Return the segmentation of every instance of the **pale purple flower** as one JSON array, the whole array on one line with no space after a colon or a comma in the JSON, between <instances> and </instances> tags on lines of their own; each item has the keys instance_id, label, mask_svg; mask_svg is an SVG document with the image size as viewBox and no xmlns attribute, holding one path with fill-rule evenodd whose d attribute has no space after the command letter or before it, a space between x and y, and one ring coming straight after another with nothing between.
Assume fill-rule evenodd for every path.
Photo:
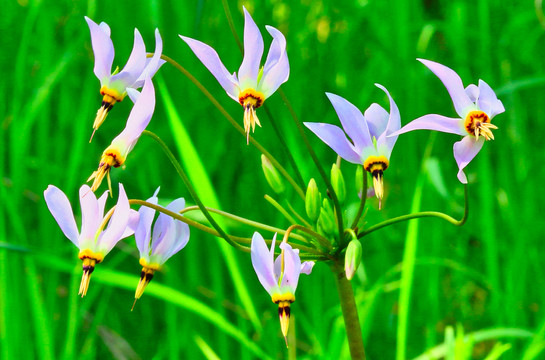
<instances>
[{"instance_id":1,"label":"pale purple flower","mask_svg":"<svg viewBox=\"0 0 545 360\"><path fill-rule=\"evenodd\" d=\"M260 282L271 297L273 302L279 306L279 315L283 334L286 338L289 323L290 309L290 305L295 299L295 293L298 283L300 273L310 274L315 262L301 262L298 249L293 249L287 242L282 242L279 247L282 251L284 259L283 270L282 267L282 254L274 260L274 253L276 238L276 234L274 235L270 249L268 249L264 238L256 231L252 237L251 248L251 254L252 264Z\"/></svg>"},{"instance_id":2,"label":"pale purple flower","mask_svg":"<svg viewBox=\"0 0 545 360\"><path fill-rule=\"evenodd\" d=\"M152 279L155 271L159 270L168 259L185 247L189 240L190 233L189 226L185 223L162 213L158 217L152 230L152 224L155 214L155 209L143 206L139 210L140 218L139 223L135 233L135 240L140 256L140 263L142 266L141 277L135 293L135 301L141 297L147 285ZM178 198L170 203L165 209L177 213L186 207L184 198ZM159 187L152 197L147 200L147 202L157 205L158 201L157 195L159 191Z\"/></svg>"},{"instance_id":3,"label":"pale purple flower","mask_svg":"<svg viewBox=\"0 0 545 360\"><path fill-rule=\"evenodd\" d=\"M103 101L93 125L95 132L105 119L108 113L116 102L122 101L128 92L134 91L144 85L145 79L153 77L157 71L165 61L161 59L162 47L162 40L158 28L155 31L156 48L152 58L147 58L144 41L138 30L135 28L134 37L134 45L130 56L124 68L119 72L118 68L112 73L112 66L115 53L113 43L110 37L110 28L106 23L102 22L98 25L86 16L85 18L90 30L93 50L95 58L94 72L101 84L100 92L103 97Z\"/></svg>"},{"instance_id":4,"label":"pale purple flower","mask_svg":"<svg viewBox=\"0 0 545 360\"><path fill-rule=\"evenodd\" d=\"M263 68L260 68L264 47L263 38L257 26L247 10L243 8L245 16L244 39L244 57L238 73L231 74L222 63L216 51L202 42L179 35L190 47L199 59L218 81L230 97L241 104L244 108L244 128L247 134L247 141L249 141L250 127L254 132L256 123L261 126L254 110L262 105L265 100L277 90L280 85L288 80L289 74L289 64L286 49L286 41L284 35L274 27L266 26L273 39Z\"/></svg>"},{"instance_id":5,"label":"pale purple flower","mask_svg":"<svg viewBox=\"0 0 545 360\"><path fill-rule=\"evenodd\" d=\"M87 181L94 180L91 190L96 191L100 185L105 176L108 176L108 183L110 183L109 172L112 167L118 167L124 164L128 155L149 123L153 114L155 107L155 92L151 79L147 77L142 92L131 111L124 130L114 139L111 144L103 153L100 162L98 170L93 172Z\"/></svg>"},{"instance_id":6,"label":"pale purple flower","mask_svg":"<svg viewBox=\"0 0 545 360\"><path fill-rule=\"evenodd\" d=\"M137 212L130 209L128 199L122 184L119 184L119 196L117 204L110 219L108 227L104 230L101 225L105 218L104 210L107 197L107 190L98 200L88 185L83 185L79 190L82 218L81 231L78 230L70 202L64 193L56 187L50 184L44 192L44 196L47 206L63 232L79 249L79 258L83 260L83 275L79 293L83 296L86 294L91 274L94 269L95 264L100 263L111 250L120 240L133 234L137 224L139 216Z\"/></svg>"},{"instance_id":7,"label":"pale purple flower","mask_svg":"<svg viewBox=\"0 0 545 360\"><path fill-rule=\"evenodd\" d=\"M409 131L422 129L433 130L460 135L465 137L453 145L454 156L459 168L457 176L460 182L467 184L467 178L463 170L481 149L485 141L495 139L491 130L498 128L490 122L494 116L506 111L502 103L488 84L481 79L478 86L471 84L464 89L461 78L451 69L433 61L418 59L434 73L444 84L452 99L456 111L460 118L451 118L435 114L425 115L412 121L394 134L398 135Z\"/></svg>"},{"instance_id":8,"label":"pale purple flower","mask_svg":"<svg viewBox=\"0 0 545 360\"><path fill-rule=\"evenodd\" d=\"M391 153L398 136L387 136L400 129L400 116L398 108L386 88L378 84L374 84L387 94L390 104L390 113L374 102L363 114L358 108L342 97L330 93L326 93L337 113L342 125L343 129L337 126L325 123L303 123L342 158L351 163L363 165L364 169L373 175L375 194L380 201L383 197L383 173L388 167ZM346 134L351 139L347 139Z\"/></svg>"}]
</instances>

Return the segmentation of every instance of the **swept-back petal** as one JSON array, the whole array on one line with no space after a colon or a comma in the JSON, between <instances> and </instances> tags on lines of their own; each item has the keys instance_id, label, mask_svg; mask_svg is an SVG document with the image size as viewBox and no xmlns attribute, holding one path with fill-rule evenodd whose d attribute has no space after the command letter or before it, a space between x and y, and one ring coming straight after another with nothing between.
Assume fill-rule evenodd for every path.
<instances>
[{"instance_id":1,"label":"swept-back petal","mask_svg":"<svg viewBox=\"0 0 545 360\"><path fill-rule=\"evenodd\" d=\"M355 151L358 152L368 147L372 147L373 143L368 126L361 111L351 103L345 99L337 95L330 93L325 93L331 102L341 122L343 129L353 142L356 149Z\"/></svg>"},{"instance_id":2,"label":"swept-back petal","mask_svg":"<svg viewBox=\"0 0 545 360\"><path fill-rule=\"evenodd\" d=\"M95 59L94 72L98 79L102 82L104 78L109 78L111 74L111 69L115 53L114 50L113 44L110 37L110 29L104 22L99 25L85 15L85 19L89 27L91 35L91 41Z\"/></svg>"},{"instance_id":3,"label":"swept-back petal","mask_svg":"<svg viewBox=\"0 0 545 360\"><path fill-rule=\"evenodd\" d=\"M479 96L477 102L480 109L489 115L490 118L492 118L496 115L504 112L505 109L501 101L497 99L496 94L488 84L482 80L479 80Z\"/></svg>"},{"instance_id":4,"label":"swept-back petal","mask_svg":"<svg viewBox=\"0 0 545 360\"><path fill-rule=\"evenodd\" d=\"M147 78L141 93L131 111L125 129L112 141L112 145L116 144L125 151L125 157L129 151L130 151L149 123L154 111L156 101L154 87L150 78Z\"/></svg>"},{"instance_id":5,"label":"swept-back petal","mask_svg":"<svg viewBox=\"0 0 545 360\"><path fill-rule=\"evenodd\" d=\"M106 256L121 238L128 224L130 211L130 206L123 185L119 182L119 198L114 212L107 228L98 239L97 248L96 250Z\"/></svg>"},{"instance_id":6,"label":"swept-back petal","mask_svg":"<svg viewBox=\"0 0 545 360\"><path fill-rule=\"evenodd\" d=\"M474 84L469 84L465 89L465 91L469 98L471 102L475 103L476 102L478 97L479 97L479 88Z\"/></svg>"},{"instance_id":7,"label":"swept-back petal","mask_svg":"<svg viewBox=\"0 0 545 360\"><path fill-rule=\"evenodd\" d=\"M135 241L141 258L145 258L148 259L150 254L149 248L151 239L151 227L155 214L155 210L146 206L142 206L138 211L140 215L138 225L135 232ZM147 199L147 202L154 204L158 204L158 199L157 195L159 190L159 187L151 198Z\"/></svg>"},{"instance_id":8,"label":"swept-back petal","mask_svg":"<svg viewBox=\"0 0 545 360\"><path fill-rule=\"evenodd\" d=\"M264 48L263 39L261 34L257 26L244 6L243 9L245 15L244 38L244 57L238 73L238 77L241 90L248 88L257 88L257 79Z\"/></svg>"},{"instance_id":9,"label":"swept-back petal","mask_svg":"<svg viewBox=\"0 0 545 360\"><path fill-rule=\"evenodd\" d=\"M429 114L418 118L412 121L399 130L389 135L390 136L396 136L410 131L417 130L433 130L460 135L467 135L467 133L463 126L463 119L449 118L441 115L433 114Z\"/></svg>"},{"instance_id":10,"label":"swept-back petal","mask_svg":"<svg viewBox=\"0 0 545 360\"><path fill-rule=\"evenodd\" d=\"M125 88L133 85L143 72L146 65L146 54L145 45L142 37L138 30L135 28L134 37L134 45L130 56L124 68L119 74L113 75L111 81L112 83L117 82L116 87L121 87Z\"/></svg>"},{"instance_id":11,"label":"swept-back petal","mask_svg":"<svg viewBox=\"0 0 545 360\"><path fill-rule=\"evenodd\" d=\"M464 119L469 111L475 108L475 106L466 93L461 79L458 74L449 68L436 62L422 59L416 59L429 68L442 82L451 96L455 109L458 115Z\"/></svg>"},{"instance_id":12,"label":"swept-back petal","mask_svg":"<svg viewBox=\"0 0 545 360\"><path fill-rule=\"evenodd\" d=\"M143 71L136 81L131 87L134 88L139 88L143 86L146 78L148 77L152 78L158 70L165 62L161 58L163 46L163 42L158 29L155 29L155 42L156 44L154 54L150 60L149 58Z\"/></svg>"},{"instance_id":13,"label":"swept-back petal","mask_svg":"<svg viewBox=\"0 0 545 360\"><path fill-rule=\"evenodd\" d=\"M477 154L481 149L485 141L484 137L480 137L477 142L473 136L468 135L461 140L455 143L453 147L455 159L458 165L459 169L457 176L460 182L467 185L467 178L463 170L469 163Z\"/></svg>"},{"instance_id":14,"label":"swept-back petal","mask_svg":"<svg viewBox=\"0 0 545 360\"><path fill-rule=\"evenodd\" d=\"M258 86L258 90L262 92L266 99L277 90L280 85L288 80L290 71L289 62L286 50L286 40L283 34L275 28L270 26L266 26L267 31L271 34L273 38L263 70L263 74Z\"/></svg>"},{"instance_id":15,"label":"swept-back petal","mask_svg":"<svg viewBox=\"0 0 545 360\"><path fill-rule=\"evenodd\" d=\"M301 264L301 270L300 272L305 274L309 276L315 264L315 262L313 261L306 261Z\"/></svg>"},{"instance_id":16,"label":"swept-back petal","mask_svg":"<svg viewBox=\"0 0 545 360\"><path fill-rule=\"evenodd\" d=\"M186 245L189 238L189 231L187 228L187 233L183 233L184 227L179 225L184 223L178 220L176 220L165 214L161 213L158 218L154 227L152 239L152 255L160 258L160 263L164 263L169 258ZM168 210L177 213L185 207L185 202L184 198L180 198L171 202L166 208Z\"/></svg>"},{"instance_id":17,"label":"swept-back petal","mask_svg":"<svg viewBox=\"0 0 545 360\"><path fill-rule=\"evenodd\" d=\"M44 192L44 198L49 209L65 236L73 242L78 247L78 231L70 202L64 193L59 189L53 185L49 185L47 189Z\"/></svg>"},{"instance_id":18,"label":"swept-back petal","mask_svg":"<svg viewBox=\"0 0 545 360\"><path fill-rule=\"evenodd\" d=\"M316 123L306 122L303 124L313 132L334 151L345 160L355 164L363 164L359 154L355 150L353 145L349 142L344 133L340 128L334 125L323 123Z\"/></svg>"},{"instance_id":19,"label":"swept-back petal","mask_svg":"<svg viewBox=\"0 0 545 360\"><path fill-rule=\"evenodd\" d=\"M252 238L251 247L251 256L252 264L260 282L267 292L272 296L273 294L273 290L278 287L274 274L274 260L262 236L257 232L255 232Z\"/></svg>"},{"instance_id":20,"label":"swept-back petal","mask_svg":"<svg viewBox=\"0 0 545 360\"><path fill-rule=\"evenodd\" d=\"M82 217L82 223L79 243L82 244L87 241L94 239L97 230L103 218L103 213L100 212L99 204L95 195L87 185L80 186L79 194Z\"/></svg>"},{"instance_id":21,"label":"swept-back petal","mask_svg":"<svg viewBox=\"0 0 545 360\"><path fill-rule=\"evenodd\" d=\"M238 102L238 96L240 91L237 80L234 76L230 74L221 61L216 51L211 47L197 40L179 35L182 40L188 45L198 58L217 80L231 98Z\"/></svg>"},{"instance_id":22,"label":"swept-back petal","mask_svg":"<svg viewBox=\"0 0 545 360\"><path fill-rule=\"evenodd\" d=\"M389 116L388 112L381 106L373 102L369 107L364 113L364 117L368 127L371 138L378 138L381 134L385 132L387 124L388 124Z\"/></svg>"},{"instance_id":23,"label":"swept-back petal","mask_svg":"<svg viewBox=\"0 0 545 360\"><path fill-rule=\"evenodd\" d=\"M399 110L395 102L386 88L379 84L374 84L386 93L389 99L390 105L390 110L388 122L385 130L379 137L377 141L377 147L379 154L386 156L389 159L393 148L397 139L397 135L391 136L387 136L394 133L400 129L401 125L400 115Z\"/></svg>"},{"instance_id":24,"label":"swept-back petal","mask_svg":"<svg viewBox=\"0 0 545 360\"><path fill-rule=\"evenodd\" d=\"M288 243L282 242L279 247L284 251L284 271L282 279L280 286L281 288L288 287L291 291L295 292L297 287L300 273L301 269L301 262L299 257L298 250L294 250Z\"/></svg>"}]
</instances>

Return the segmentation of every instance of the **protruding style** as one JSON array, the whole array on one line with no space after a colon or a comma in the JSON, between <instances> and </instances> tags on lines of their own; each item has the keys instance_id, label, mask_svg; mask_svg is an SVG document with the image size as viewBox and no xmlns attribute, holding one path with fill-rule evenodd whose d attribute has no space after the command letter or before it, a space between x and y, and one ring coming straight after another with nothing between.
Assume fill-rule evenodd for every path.
<instances>
[{"instance_id":1,"label":"protruding style","mask_svg":"<svg viewBox=\"0 0 545 360\"><path fill-rule=\"evenodd\" d=\"M429 114L415 119L393 134L394 136L411 131L422 129L433 130L465 136L453 145L454 156L459 169L457 176L461 183L467 184L467 178L463 170L479 152L486 141L494 139L493 131L498 127L490 122L494 116L504 112L505 108L490 86L481 79L478 86L471 84L464 89L461 78L451 69L433 61L417 59L432 71L443 83L451 97L456 111L460 118L451 118L435 114Z\"/></svg>"},{"instance_id":2,"label":"protruding style","mask_svg":"<svg viewBox=\"0 0 545 360\"><path fill-rule=\"evenodd\" d=\"M262 285L269 294L273 302L278 305L279 318L282 332L288 347L287 337L289 325L291 303L295 301L295 292L298 282L300 273L310 274L315 262L307 262L301 263L298 249L294 249L286 242L280 243L281 255L274 259L274 253L276 238L276 233L273 239L269 250L264 239L258 232L255 232L252 238L251 247L251 257L253 266L258 278Z\"/></svg>"},{"instance_id":3,"label":"protruding style","mask_svg":"<svg viewBox=\"0 0 545 360\"><path fill-rule=\"evenodd\" d=\"M52 184L43 192L47 206L63 232L80 250L78 256L83 261L83 274L78 295L85 296L87 292L91 276L96 264L102 262L104 258L120 240L133 234L139 219L138 213L130 208L127 196L121 183L119 186L119 198L116 206L104 216L104 210L107 197L107 191L97 200L96 196L87 185L83 185L79 191L82 216L81 232L78 231L70 202L64 193ZM104 230L107 220L110 219L108 227Z\"/></svg>"},{"instance_id":4,"label":"protruding style","mask_svg":"<svg viewBox=\"0 0 545 360\"><path fill-rule=\"evenodd\" d=\"M398 136L387 136L400 129L400 116L398 108L386 88L378 84L374 84L386 93L390 102L390 113L374 102L363 115L359 109L342 97L330 93L326 93L337 113L342 125L343 129L337 126L325 123L303 123L340 156L347 161L356 164L363 164L364 169L373 176L373 183L376 195L379 200L379 209L384 196L383 173L388 168L391 153ZM351 141L347 139L346 134L350 137Z\"/></svg>"},{"instance_id":5,"label":"protruding style","mask_svg":"<svg viewBox=\"0 0 545 360\"><path fill-rule=\"evenodd\" d=\"M179 35L189 46L199 59L218 81L230 97L241 104L244 109L244 129L246 133L248 144L250 129L254 132L256 124L262 126L256 114L256 109L260 107L266 99L274 93L280 85L289 79L289 63L286 51L286 40L283 34L274 27L266 26L267 30L273 38L264 66L260 68L264 47L263 38L257 26L247 10L243 8L245 16L244 39L244 57L238 73L231 74L222 63L216 51L211 47L199 41Z\"/></svg>"}]
</instances>

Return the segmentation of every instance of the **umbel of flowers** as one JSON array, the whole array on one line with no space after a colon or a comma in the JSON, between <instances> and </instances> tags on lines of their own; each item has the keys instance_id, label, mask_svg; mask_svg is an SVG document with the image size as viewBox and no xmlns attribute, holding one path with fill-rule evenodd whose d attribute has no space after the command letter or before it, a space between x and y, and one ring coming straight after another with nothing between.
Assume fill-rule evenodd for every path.
<instances>
[{"instance_id":1,"label":"umbel of flowers","mask_svg":"<svg viewBox=\"0 0 545 360\"><path fill-rule=\"evenodd\" d=\"M321 123L305 122L305 126L328 146L342 159L357 166L357 194L347 194L340 160L331 167L331 179L324 172L297 117L293 117L300 135L327 191L319 188L314 178L309 179L306 193L275 157L254 139L252 143L262 152L262 167L267 180L276 194L286 196L286 184L290 184L303 201L304 213L299 213L291 207L287 210L269 196L270 200L291 225L286 229L242 218L204 205L173 154L157 135L145 130L153 117L156 101L152 78L166 60L180 69L180 64L162 54L162 42L159 31L155 31L156 46L154 54L146 54L142 37L136 28L133 50L124 68L111 71L114 53L109 27L85 17L91 33L91 39L95 60L94 71L101 84L102 103L92 126L97 130L114 104L129 95L134 104L123 130L102 153L98 168L87 181L93 180L92 186L82 185L79 191L81 226L77 227L75 214L66 195L52 184L43 192L46 204L64 235L78 247L78 256L84 263L79 295L86 296L92 272L120 240L134 235L141 269L134 302L139 299L157 271L161 269L166 261L186 246L189 240L189 225L221 237L236 248L249 253L257 278L278 308L281 332L287 344L291 309L301 272L309 275L316 261L327 263L335 276L352 358L365 358L359 322L350 282L365 254L361 241L368 234L391 224L423 216L419 213L405 215L376 224L367 224L365 217L368 196L377 196L380 210L385 196L384 174L389 167L393 149L400 134L421 129L435 130L464 136L454 146L454 156L459 168L458 178L464 185L468 182L464 170L486 142L494 139L492 119L506 110L489 85L482 80L465 88L459 76L450 68L429 60L419 60L441 80L452 99L458 119L435 114L424 115L401 127L400 111L390 93L383 85L375 85L387 95L389 111L374 102L364 112L338 94L326 93L343 128L328 123L337 120L326 118ZM259 28L244 7L244 56L238 72L231 74L222 63L216 51L204 43L184 36L180 36L233 100L243 105L244 135L248 144L250 131L261 125L255 110L288 79L290 71L284 35L274 27L265 27L273 39L262 67L264 44ZM106 212L108 193L113 197L110 175L111 168L133 165L126 159L142 134L150 135L168 156L197 206L186 207L185 198L177 197L165 207L159 205L158 189L146 201L128 198L123 185L119 184L116 204ZM226 232L210 215L211 211L253 228L252 232L235 236ZM467 218L467 190L465 212L460 221L438 211L431 215L461 226ZM208 224L188 219L182 213L198 210L207 218ZM347 201L360 198L358 212L346 219ZM276 234L268 241L260 234L264 231L284 234L280 245L276 246ZM106 176L110 188L97 199L95 193ZM145 171L135 166L135 172L142 171L138 176L145 176ZM368 173L372 180L372 188L367 185ZM131 209L131 205L141 205L138 211ZM154 223L155 211L161 212ZM215 103L225 115L225 110Z\"/></svg>"}]
</instances>

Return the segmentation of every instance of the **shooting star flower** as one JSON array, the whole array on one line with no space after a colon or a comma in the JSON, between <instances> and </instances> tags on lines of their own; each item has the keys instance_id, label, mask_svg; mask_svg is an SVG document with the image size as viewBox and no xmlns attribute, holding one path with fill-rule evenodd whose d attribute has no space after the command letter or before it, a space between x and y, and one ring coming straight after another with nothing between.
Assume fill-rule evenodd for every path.
<instances>
[{"instance_id":1,"label":"shooting star flower","mask_svg":"<svg viewBox=\"0 0 545 360\"><path fill-rule=\"evenodd\" d=\"M140 263L143 267L141 273L140 279L135 294L135 300L133 306L142 295L146 287L153 278L155 271L160 270L163 264L172 256L185 247L189 240L190 232L189 227L186 223L175 219L163 213L160 214L155 223L152 234L151 228L155 213L155 209L143 206L139 210L140 218L139 223L135 233L135 239L140 255ZM177 213L185 207L185 199L179 198L170 203L165 209ZM159 191L159 187L152 197L147 200L147 202L157 205L158 201L157 195Z\"/></svg>"},{"instance_id":2,"label":"shooting star flower","mask_svg":"<svg viewBox=\"0 0 545 360\"><path fill-rule=\"evenodd\" d=\"M330 93L326 93L337 113L342 125L343 129L337 126L325 123L303 123L340 156L347 161L356 164L362 164L365 170L372 174L375 193L379 201L379 208L384 195L383 174L388 167L391 153L398 136L387 136L400 129L400 116L398 108L386 88L378 84L374 84L387 94L390 104L390 113L374 102L363 115L359 109L342 97ZM347 139L346 134L350 137L351 141Z\"/></svg>"},{"instance_id":3,"label":"shooting star flower","mask_svg":"<svg viewBox=\"0 0 545 360\"><path fill-rule=\"evenodd\" d=\"M130 209L129 203L122 184L119 184L119 198L116 206L104 216L104 209L107 196L107 191L97 200L96 196L87 185L83 185L79 191L82 216L81 232L78 231L70 202L64 193L52 184L43 192L47 206L66 237L80 249L78 257L83 261L83 274L78 295L85 296L87 292L91 275L96 264L102 262L104 258L120 240L133 234L138 222L138 213ZM104 230L108 218L110 221L108 227Z\"/></svg>"},{"instance_id":4,"label":"shooting star flower","mask_svg":"<svg viewBox=\"0 0 545 360\"><path fill-rule=\"evenodd\" d=\"M162 40L157 28L155 31L156 47L152 58L146 58L145 45L141 35L137 29L135 29L133 50L123 70L119 71L119 67L111 74L111 70L115 53L113 44L110 35L111 32L109 26L103 22L98 25L86 16L85 18L90 30L93 50L95 58L94 72L101 84L100 92L103 97L102 104L98 111L93 125L94 133L104 121L108 113L112 108L116 102L122 101L129 91L135 90L143 86L146 78L153 76L165 61L160 59L162 51Z\"/></svg>"},{"instance_id":5,"label":"shooting star flower","mask_svg":"<svg viewBox=\"0 0 545 360\"><path fill-rule=\"evenodd\" d=\"M151 79L147 77L142 92L139 96L129 116L125 129L114 139L109 147L104 150L97 170L93 172L87 181L95 179L91 187L92 191L96 191L102 182L105 176L107 176L109 187L111 191L111 184L109 172L112 167L118 167L124 164L128 155L149 123L153 114L155 106L155 94L153 85Z\"/></svg>"},{"instance_id":6,"label":"shooting star flower","mask_svg":"<svg viewBox=\"0 0 545 360\"><path fill-rule=\"evenodd\" d=\"M418 59L436 75L442 82L451 96L455 109L460 118L451 118L435 114L428 114L414 120L392 135L397 135L411 131L422 129L433 130L465 136L453 145L454 156L459 169L457 176L460 182L467 184L467 178L463 170L479 152L486 141L495 139L492 130L498 128L490 122L494 116L505 111L504 106L490 86L481 79L478 86L471 84L464 89L461 78L451 69L433 61Z\"/></svg>"},{"instance_id":7,"label":"shooting star flower","mask_svg":"<svg viewBox=\"0 0 545 360\"><path fill-rule=\"evenodd\" d=\"M199 59L218 81L230 97L241 104L244 109L244 127L247 137L248 144L250 129L255 130L255 124L261 126L255 110L260 107L266 99L274 93L280 85L288 80L289 74L289 63L286 51L286 41L284 35L274 27L266 26L267 30L273 38L264 66L260 68L264 47L263 38L257 26L247 10L243 8L245 16L244 39L244 57L238 72L231 75L221 61L216 51L202 42L179 35L189 46Z\"/></svg>"},{"instance_id":8,"label":"shooting star flower","mask_svg":"<svg viewBox=\"0 0 545 360\"><path fill-rule=\"evenodd\" d=\"M301 263L298 249L293 249L287 242L282 242L279 247L283 253L274 260L274 253L276 238L276 233L273 238L270 250L268 249L264 238L256 231L252 238L251 247L251 257L253 266L258 278L262 285L271 297L273 302L278 305L279 316L282 332L287 344L287 337L290 315L290 306L295 300L295 291L297 287L300 273L310 274L315 262L307 262Z\"/></svg>"}]
</instances>

